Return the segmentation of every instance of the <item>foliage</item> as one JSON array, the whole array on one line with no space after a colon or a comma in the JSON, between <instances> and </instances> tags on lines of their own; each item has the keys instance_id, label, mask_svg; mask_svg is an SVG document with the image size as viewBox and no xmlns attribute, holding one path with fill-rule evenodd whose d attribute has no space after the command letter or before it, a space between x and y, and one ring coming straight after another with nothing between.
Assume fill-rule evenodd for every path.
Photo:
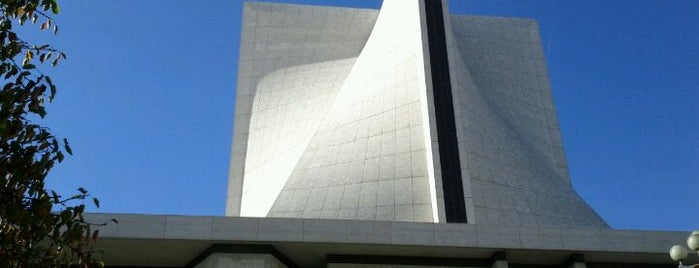
<instances>
[{"instance_id":1,"label":"foliage","mask_svg":"<svg viewBox=\"0 0 699 268\"><path fill-rule=\"evenodd\" d=\"M45 180L48 173L55 164L62 162L66 154L73 154L66 139L59 141L48 129L33 122L46 117L45 102L52 101L56 93L56 88L51 79L40 71L35 64L50 64L55 67L66 55L48 45L33 45L21 39L13 26L28 24L37 25L40 30L48 30L56 34L58 30L51 15L59 13L59 7L56 0L0 0L0 87L0 206L0 267L60 267L64 266L99 267L98 253L91 248L99 233L91 231L93 225L85 221L83 215L85 208L84 200L90 198L88 192L82 188L73 196L65 197L45 188ZM99 206L98 199L93 199L95 205Z\"/></svg>"}]
</instances>

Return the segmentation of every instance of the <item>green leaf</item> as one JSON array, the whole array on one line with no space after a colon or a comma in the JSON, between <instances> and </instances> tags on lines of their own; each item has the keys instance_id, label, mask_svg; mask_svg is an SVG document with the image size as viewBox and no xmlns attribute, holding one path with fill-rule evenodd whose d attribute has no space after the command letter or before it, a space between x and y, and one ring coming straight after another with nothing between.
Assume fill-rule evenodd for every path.
<instances>
[{"instance_id":1,"label":"green leaf","mask_svg":"<svg viewBox=\"0 0 699 268\"><path fill-rule=\"evenodd\" d=\"M19 71L18 70L15 66L11 66L10 68L11 70L5 75L5 79L7 79L12 76L16 75Z\"/></svg>"},{"instance_id":2,"label":"green leaf","mask_svg":"<svg viewBox=\"0 0 699 268\"><path fill-rule=\"evenodd\" d=\"M58 4L56 3L55 2L52 6L52 12L55 14L59 14L60 10Z\"/></svg>"},{"instance_id":3,"label":"green leaf","mask_svg":"<svg viewBox=\"0 0 699 268\"><path fill-rule=\"evenodd\" d=\"M50 86L50 90L49 101L53 101L54 98L56 94L56 89L55 85L51 84L48 86Z\"/></svg>"},{"instance_id":4,"label":"green leaf","mask_svg":"<svg viewBox=\"0 0 699 268\"><path fill-rule=\"evenodd\" d=\"M68 143L68 141L65 137L63 140L64 142L64 146L66 151L69 155L73 155L72 149L71 148Z\"/></svg>"},{"instance_id":5,"label":"green leaf","mask_svg":"<svg viewBox=\"0 0 699 268\"><path fill-rule=\"evenodd\" d=\"M70 221L71 217L71 214L70 210L65 210L61 212L60 215L62 222L66 223Z\"/></svg>"},{"instance_id":6,"label":"green leaf","mask_svg":"<svg viewBox=\"0 0 699 268\"><path fill-rule=\"evenodd\" d=\"M93 202L98 209L100 207L100 203L98 199L97 198L93 198Z\"/></svg>"},{"instance_id":7,"label":"green leaf","mask_svg":"<svg viewBox=\"0 0 699 268\"><path fill-rule=\"evenodd\" d=\"M52 190L52 192L51 190L52 196L54 200L53 202L55 203L59 203L60 199L60 197L56 192Z\"/></svg>"},{"instance_id":8,"label":"green leaf","mask_svg":"<svg viewBox=\"0 0 699 268\"><path fill-rule=\"evenodd\" d=\"M0 23L0 30L7 31L7 30L11 30L12 26L11 20L7 19L6 19L1 22L3 23Z\"/></svg>"},{"instance_id":9,"label":"green leaf","mask_svg":"<svg viewBox=\"0 0 699 268\"><path fill-rule=\"evenodd\" d=\"M36 84L36 82L32 80L30 80L25 86L25 90L31 90Z\"/></svg>"},{"instance_id":10,"label":"green leaf","mask_svg":"<svg viewBox=\"0 0 699 268\"><path fill-rule=\"evenodd\" d=\"M43 106L39 106L35 108L34 111L36 113L42 118L44 118L46 116L47 112L46 112L44 107ZM59 160L59 162L61 162L63 158L63 155L60 155Z\"/></svg>"}]
</instances>

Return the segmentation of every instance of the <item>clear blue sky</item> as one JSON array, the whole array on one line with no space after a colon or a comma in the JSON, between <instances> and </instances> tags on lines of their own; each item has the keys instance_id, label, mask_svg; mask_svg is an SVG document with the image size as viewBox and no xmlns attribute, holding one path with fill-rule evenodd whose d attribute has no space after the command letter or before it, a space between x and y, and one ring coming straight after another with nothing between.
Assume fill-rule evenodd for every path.
<instances>
[{"instance_id":1,"label":"clear blue sky","mask_svg":"<svg viewBox=\"0 0 699 268\"><path fill-rule=\"evenodd\" d=\"M68 61L50 72L59 86L57 100L49 106L48 125L60 136L69 138L75 153L50 176L50 185L66 195L82 184L103 202L99 212L200 215L223 215L224 211L236 81L241 1L115 1L95 0L91 1L60 1L62 13L57 17L60 28L59 36L47 40L68 54ZM615 228L681 230L699 229L699 47L699 1L629 0L522 1L518 0L451 0L452 13L529 17L539 21L572 178L577 191ZM378 7L381 1L298 1L285 2L347 6Z\"/></svg>"}]
</instances>

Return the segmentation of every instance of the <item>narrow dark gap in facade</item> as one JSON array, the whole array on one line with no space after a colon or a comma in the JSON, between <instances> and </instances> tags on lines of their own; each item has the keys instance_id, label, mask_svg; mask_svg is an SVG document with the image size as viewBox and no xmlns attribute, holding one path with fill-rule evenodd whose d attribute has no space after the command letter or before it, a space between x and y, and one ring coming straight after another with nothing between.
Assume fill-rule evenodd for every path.
<instances>
[{"instance_id":1,"label":"narrow dark gap in facade","mask_svg":"<svg viewBox=\"0 0 699 268\"><path fill-rule=\"evenodd\" d=\"M467 220L460 165L456 130L448 61L446 38L442 4L442 0L425 0L426 25L428 36L428 41L434 98L434 102L442 177L445 207L446 221L456 223L466 223Z\"/></svg>"}]
</instances>

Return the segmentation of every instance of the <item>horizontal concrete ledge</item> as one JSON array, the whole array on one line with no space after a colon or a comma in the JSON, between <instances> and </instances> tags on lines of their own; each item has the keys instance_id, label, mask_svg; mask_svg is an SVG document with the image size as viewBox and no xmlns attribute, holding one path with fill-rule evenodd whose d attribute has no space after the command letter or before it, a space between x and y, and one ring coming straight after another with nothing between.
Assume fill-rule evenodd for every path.
<instances>
[{"instance_id":1,"label":"horizontal concrete ledge","mask_svg":"<svg viewBox=\"0 0 699 268\"><path fill-rule=\"evenodd\" d=\"M504 226L491 226L467 224L444 224L376 221L273 218L245 218L239 217L117 214L89 214L86 219L97 223L117 219L119 224L112 223L100 228L101 243L111 250L121 243L141 243L150 247L161 245L176 245L174 250L185 245L192 245L190 249L181 249L180 257L195 256L212 244L244 244L273 245L283 253L286 246L292 251L304 247L321 249L314 263L325 254L379 254L381 248L386 249L383 254L394 255L413 250L421 254L437 257L485 257L497 250L508 251L508 259L535 260L539 263L548 261L555 262L560 260L549 260L552 255L559 254L561 259L573 253L584 253L587 261L610 262L624 260L633 263L641 262L652 263L672 263L666 253L673 244L683 244L689 232L594 229L542 228ZM537 261L537 254L543 256ZM120 252L110 252L116 256Z\"/></svg>"},{"instance_id":2,"label":"horizontal concrete ledge","mask_svg":"<svg viewBox=\"0 0 699 268\"><path fill-rule=\"evenodd\" d=\"M133 214L89 214L88 220L94 222L106 222L110 219L117 219L119 224L112 223L100 228L100 237L107 238L163 239L268 242L286 241L299 242L344 243L437 246L476 248L526 249L585 251L656 253L666 253L672 245L684 242L690 232L594 229L542 228L503 226L491 226L467 224L446 224L376 221L273 218L255 218L211 216L145 215Z\"/></svg>"}]
</instances>

